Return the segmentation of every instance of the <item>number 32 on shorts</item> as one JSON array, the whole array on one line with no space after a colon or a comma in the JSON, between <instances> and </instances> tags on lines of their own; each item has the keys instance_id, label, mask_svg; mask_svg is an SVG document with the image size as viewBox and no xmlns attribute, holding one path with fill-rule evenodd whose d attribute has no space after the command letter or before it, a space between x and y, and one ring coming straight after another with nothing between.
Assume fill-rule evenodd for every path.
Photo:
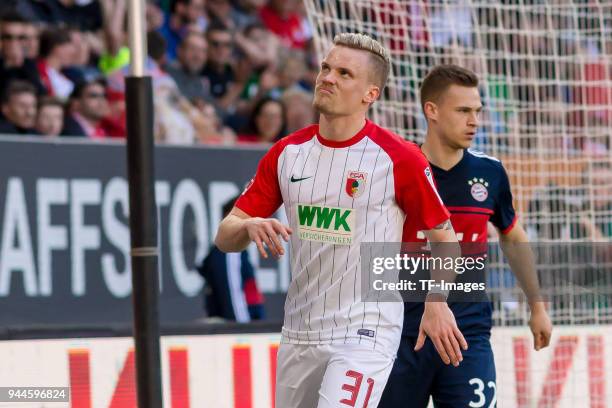
<instances>
[{"instance_id":1,"label":"number 32 on shorts","mask_svg":"<svg viewBox=\"0 0 612 408\"><path fill-rule=\"evenodd\" d=\"M363 379L363 374L359 372L353 370L349 370L344 374L348 377L352 379L352 383L346 383L342 385L342 390L350 392L350 398L345 398L340 400L340 403L344 404L350 407L355 407L356 402L362 385ZM370 378L367 378L367 391L362 408L367 408L374 384L374 379Z\"/></svg>"},{"instance_id":2,"label":"number 32 on shorts","mask_svg":"<svg viewBox=\"0 0 612 408\"><path fill-rule=\"evenodd\" d=\"M468 381L471 386L475 386L474 393L476 397L475 401L469 401L469 407L474 408L480 408L485 406L486 401L486 397L484 393L485 386L483 381L479 378L473 378ZM496 405L496 385L494 381L489 381L487 384L488 388L491 388L493 393L492 398L487 408L494 408Z\"/></svg>"}]
</instances>

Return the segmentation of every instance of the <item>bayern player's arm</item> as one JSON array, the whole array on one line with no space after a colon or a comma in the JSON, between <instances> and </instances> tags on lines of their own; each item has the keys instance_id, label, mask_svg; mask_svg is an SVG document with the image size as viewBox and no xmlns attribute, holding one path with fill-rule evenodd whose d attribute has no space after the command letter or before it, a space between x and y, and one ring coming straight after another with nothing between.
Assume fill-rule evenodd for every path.
<instances>
[{"instance_id":1,"label":"bayern player's arm","mask_svg":"<svg viewBox=\"0 0 612 408\"><path fill-rule=\"evenodd\" d=\"M406 214L415 230L423 230L430 243L432 257L456 256L460 256L460 248L454 231L450 222L450 215L443 203L437 191L431 170L425 157L415 145L410 144L408 160L401 160L397 167L401 169L400 176L396 178L396 195L399 204ZM457 367L462 360L461 349L467 350L467 342L458 328L453 314L446 302L446 297L441 294L430 293L427 297L419 329L419 333L415 347L416 352L424 346L426 336L430 338L442 360L446 364L452 364ZM440 270L432 270L431 275L432 279L439 282L443 279L450 281L454 281L454 271Z\"/></svg>"},{"instance_id":2,"label":"bayern player's arm","mask_svg":"<svg viewBox=\"0 0 612 408\"><path fill-rule=\"evenodd\" d=\"M549 345L552 333L552 324L541 295L537 274L534 255L529 244L528 236L522 226L518 223L512 202L512 196L508 177L502 166L500 170L500 191L495 203L494 213L490 221L498 229L501 249L506 257L511 268L528 300L531 313L529 323L534 341L534 349L539 350Z\"/></svg>"},{"instance_id":3,"label":"bayern player's arm","mask_svg":"<svg viewBox=\"0 0 612 408\"><path fill-rule=\"evenodd\" d=\"M455 318L446 301L446 295L439 293L429 293L426 298L423 314L415 347L416 352L423 347L427 336L431 339L442 360L446 364L452 364L457 367L463 359L461 350L467 350L468 344L458 327ZM451 223L448 219L428 230L423 231L430 244L432 258L440 258L445 259L449 258L456 259L461 256L461 250ZM456 276L454 270L439 269L435 268L429 272L433 280L437 282L453 282Z\"/></svg>"},{"instance_id":4,"label":"bayern player's arm","mask_svg":"<svg viewBox=\"0 0 612 408\"><path fill-rule=\"evenodd\" d=\"M258 167L256 174L238 200L229 215L220 223L214 244L223 252L239 252L247 248L250 242L255 242L262 257L268 258L267 248L274 257L278 258L284 254L284 250L281 240L289 241L289 236L292 232L290 228L279 221L269 217L282 205L282 197L278 183L277 162L282 146L277 142L262 159Z\"/></svg>"},{"instance_id":5,"label":"bayern player's arm","mask_svg":"<svg viewBox=\"0 0 612 408\"><path fill-rule=\"evenodd\" d=\"M534 256L529 244L527 234L520 225L516 224L507 234L500 233L500 245L505 256L523 291L527 297L531 313L530 315L529 326L533 336L535 350L539 350L549 345L552 333L552 324L545 307L545 302L541 299L539 284L536 271Z\"/></svg>"}]
</instances>

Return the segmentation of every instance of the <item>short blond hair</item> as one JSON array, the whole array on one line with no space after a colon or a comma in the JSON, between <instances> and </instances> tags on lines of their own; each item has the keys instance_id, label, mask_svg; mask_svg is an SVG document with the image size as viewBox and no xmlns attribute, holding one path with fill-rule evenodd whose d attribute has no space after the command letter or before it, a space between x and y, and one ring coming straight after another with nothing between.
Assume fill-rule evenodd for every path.
<instances>
[{"instance_id":1,"label":"short blond hair","mask_svg":"<svg viewBox=\"0 0 612 408\"><path fill-rule=\"evenodd\" d=\"M366 34L345 32L336 35L333 41L334 45L346 47L365 51L370 53L372 64L374 68L374 80L381 91L384 89L391 69L391 59L389 51L379 42Z\"/></svg>"}]
</instances>

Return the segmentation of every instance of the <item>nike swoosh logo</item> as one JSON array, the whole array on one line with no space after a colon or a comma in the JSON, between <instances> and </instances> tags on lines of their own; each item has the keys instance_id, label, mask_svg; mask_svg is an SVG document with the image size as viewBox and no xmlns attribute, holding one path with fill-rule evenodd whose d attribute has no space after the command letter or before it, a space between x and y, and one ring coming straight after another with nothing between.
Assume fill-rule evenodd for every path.
<instances>
[{"instance_id":1,"label":"nike swoosh logo","mask_svg":"<svg viewBox=\"0 0 612 408\"><path fill-rule=\"evenodd\" d=\"M302 181L307 179L312 178L312 176L300 178L296 178L292 175L290 179L291 182L297 182Z\"/></svg>"}]
</instances>

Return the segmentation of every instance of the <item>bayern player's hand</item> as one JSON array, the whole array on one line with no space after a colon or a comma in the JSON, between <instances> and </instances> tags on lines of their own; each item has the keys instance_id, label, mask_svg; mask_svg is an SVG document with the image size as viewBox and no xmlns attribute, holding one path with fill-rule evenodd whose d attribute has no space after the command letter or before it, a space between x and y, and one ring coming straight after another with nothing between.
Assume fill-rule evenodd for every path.
<instances>
[{"instance_id":1,"label":"bayern player's hand","mask_svg":"<svg viewBox=\"0 0 612 408\"><path fill-rule=\"evenodd\" d=\"M456 368L463 359L461 349L467 350L468 346L467 342L458 328L453 314L445 301L425 301L425 308L420 325L418 336L414 350L419 351L423 346L427 336L431 339L438 353L445 364L453 364Z\"/></svg>"},{"instance_id":2,"label":"bayern player's hand","mask_svg":"<svg viewBox=\"0 0 612 408\"><path fill-rule=\"evenodd\" d=\"M277 259L284 254L284 249L279 237L282 237L287 243L289 240L289 236L292 232L291 228L283 224L279 221L275 219L267 219L255 217L256 218L251 218L246 221L246 230L250 239L255 242L260 253L263 258L268 258L268 254L265 248L266 246L271 254Z\"/></svg>"},{"instance_id":3,"label":"bayern player's hand","mask_svg":"<svg viewBox=\"0 0 612 408\"><path fill-rule=\"evenodd\" d=\"M529 324L533 337L534 343L534 349L537 351L548 346L550 343L552 332L552 324L543 302L537 302L532 308Z\"/></svg>"}]
</instances>

